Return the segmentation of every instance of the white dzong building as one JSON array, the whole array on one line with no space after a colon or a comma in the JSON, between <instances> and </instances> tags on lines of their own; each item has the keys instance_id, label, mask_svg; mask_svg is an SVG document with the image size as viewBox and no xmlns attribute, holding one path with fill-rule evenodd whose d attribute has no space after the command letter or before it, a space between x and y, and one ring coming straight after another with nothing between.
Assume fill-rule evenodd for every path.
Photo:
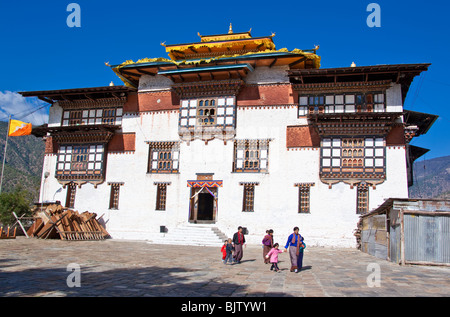
<instances>
[{"instance_id":1,"label":"white dzong building","mask_svg":"<svg viewBox=\"0 0 450 317\"><path fill-rule=\"evenodd\" d=\"M260 244L267 229L274 229L276 242L283 244L296 225L309 245L353 247L357 244L353 233L361 214L377 207L390 197L407 198L412 178L412 162L427 150L410 145L410 140L428 130L437 116L404 110L403 104L412 80L428 68L429 64L379 65L321 69L317 50L276 50L272 36L252 37L250 32L234 33L230 30L227 34L200 36L200 42L164 46L170 58L143 59L136 62L129 61L111 67L126 85L44 91L22 92L23 96L34 96L51 103L48 125L34 128L32 133L45 139L46 147L41 188L41 201L58 201L75 210L96 212L113 238L148 240L161 244L175 232L183 232L184 239L178 242L188 244L192 241L196 227L210 227L231 237L239 225L246 228L247 243ZM205 234L205 243L215 239Z\"/></svg>"}]
</instances>

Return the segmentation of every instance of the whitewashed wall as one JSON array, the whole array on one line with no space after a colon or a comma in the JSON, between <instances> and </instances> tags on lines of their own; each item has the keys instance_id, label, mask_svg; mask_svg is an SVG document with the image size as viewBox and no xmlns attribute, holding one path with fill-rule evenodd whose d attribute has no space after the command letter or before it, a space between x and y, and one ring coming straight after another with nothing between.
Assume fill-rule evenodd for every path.
<instances>
[{"instance_id":1,"label":"whitewashed wall","mask_svg":"<svg viewBox=\"0 0 450 317\"><path fill-rule=\"evenodd\" d=\"M225 142L215 139L206 145L204 141L183 142L180 147L180 168L178 174L147 174L149 147L146 141L178 141L178 113L173 111L132 114L124 114L122 122L123 133L136 132L135 153L110 153L107 157L106 178L104 183L96 187L87 183L76 190L75 208L81 212L87 210L103 216L108 230L113 238L150 239L159 235L159 228L162 224L170 229L188 222L190 190L187 186L187 180L196 180L196 173L214 173L214 180L223 180L223 187L218 189L219 203L216 226L231 237L239 225L249 228L248 243L259 244L267 229L273 229L276 242L284 245L294 226L298 226L309 245L323 245L345 247L355 247L354 230L359 217L356 213L356 187L352 189L348 184L340 183L333 185L331 189L319 180L319 149L286 150L286 126L306 124L305 118L297 118L297 107L238 108L236 139L271 139L269 146L269 173L232 173L233 153L233 142ZM403 198L408 196L405 154L404 147L386 147L386 164L387 178L384 183L369 189L370 210L376 207L389 197ZM67 189L59 190L62 186L54 179L56 160L56 155L45 155L43 175L48 171L51 176L42 180L41 193L43 201L60 200L64 205ZM284 70L276 69L273 75L265 67L249 75L248 81L254 83L285 82ZM310 214L298 214L298 188L293 185L302 182L315 183L310 189ZM255 212L242 212L243 187L239 182L260 182L255 188ZM143 91L165 90L172 84L165 79L160 81L156 77L144 76L139 88ZM387 92L387 111L402 111L400 85L393 85ZM167 203L165 211L156 211L156 181L172 182L167 188ZM109 210L110 188L107 182L121 182L118 210ZM62 116L61 108L56 104L50 110L49 124L57 125Z\"/></svg>"}]
</instances>

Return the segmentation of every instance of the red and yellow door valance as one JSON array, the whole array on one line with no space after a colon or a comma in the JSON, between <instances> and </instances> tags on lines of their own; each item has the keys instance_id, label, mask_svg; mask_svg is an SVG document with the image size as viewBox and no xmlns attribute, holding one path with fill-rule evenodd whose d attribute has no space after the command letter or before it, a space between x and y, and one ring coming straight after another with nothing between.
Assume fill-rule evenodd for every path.
<instances>
[{"instance_id":1,"label":"red and yellow door valance","mask_svg":"<svg viewBox=\"0 0 450 317\"><path fill-rule=\"evenodd\" d=\"M187 183L187 187L222 187L223 183L223 181L221 180L206 180L208 181L203 180L199 181L200 180L188 180Z\"/></svg>"}]
</instances>

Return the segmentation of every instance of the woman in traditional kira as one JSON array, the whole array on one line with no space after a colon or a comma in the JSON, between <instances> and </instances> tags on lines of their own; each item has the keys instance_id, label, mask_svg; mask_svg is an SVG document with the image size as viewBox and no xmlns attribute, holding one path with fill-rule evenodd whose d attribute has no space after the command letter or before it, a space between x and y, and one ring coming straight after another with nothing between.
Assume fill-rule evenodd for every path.
<instances>
[{"instance_id":1,"label":"woman in traditional kira","mask_svg":"<svg viewBox=\"0 0 450 317\"><path fill-rule=\"evenodd\" d=\"M298 271L298 266L299 250L303 245L303 238L299 233L299 229L298 227L294 227L294 231L288 238L287 242L285 246L285 250L290 252L289 253L291 262L291 267L290 271L293 272L297 273Z\"/></svg>"},{"instance_id":2,"label":"woman in traditional kira","mask_svg":"<svg viewBox=\"0 0 450 317\"><path fill-rule=\"evenodd\" d=\"M264 263L267 264L271 261L267 258L266 257L267 253L272 249L273 245L273 231L274 230L270 229L266 231L266 235L264 237L262 241L263 247L263 253Z\"/></svg>"}]
</instances>

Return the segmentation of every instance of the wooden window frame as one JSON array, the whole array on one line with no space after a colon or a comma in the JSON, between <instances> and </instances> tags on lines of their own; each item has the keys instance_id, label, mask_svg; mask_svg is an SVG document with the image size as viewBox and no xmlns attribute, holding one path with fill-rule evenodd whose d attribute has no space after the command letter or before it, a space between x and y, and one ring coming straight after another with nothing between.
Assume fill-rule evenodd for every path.
<instances>
[{"instance_id":1,"label":"wooden window frame","mask_svg":"<svg viewBox=\"0 0 450 317\"><path fill-rule=\"evenodd\" d=\"M148 173L179 173L179 158L180 160L179 142L148 142L149 146Z\"/></svg>"},{"instance_id":2,"label":"wooden window frame","mask_svg":"<svg viewBox=\"0 0 450 317\"><path fill-rule=\"evenodd\" d=\"M155 210L158 211L166 211L167 195L167 186L171 184L170 182L156 182L153 184L157 186L156 197L156 201Z\"/></svg>"},{"instance_id":3,"label":"wooden window frame","mask_svg":"<svg viewBox=\"0 0 450 317\"><path fill-rule=\"evenodd\" d=\"M348 113L371 112L386 112L386 95L385 91L372 91L368 92L350 92L321 94L303 94L299 95L298 117L303 117L309 114L325 114Z\"/></svg>"},{"instance_id":4,"label":"wooden window frame","mask_svg":"<svg viewBox=\"0 0 450 317\"><path fill-rule=\"evenodd\" d=\"M296 183L294 186L299 188L298 197L298 213L309 213L311 212L310 205L310 187L314 186L316 184L312 183Z\"/></svg>"},{"instance_id":5,"label":"wooden window frame","mask_svg":"<svg viewBox=\"0 0 450 317\"><path fill-rule=\"evenodd\" d=\"M113 125L121 125L122 121L123 113L123 107L105 107L103 108L89 108L78 110L74 110L70 109L68 110L64 110L62 115L61 126L88 125L98 125L102 124Z\"/></svg>"},{"instance_id":6,"label":"wooden window frame","mask_svg":"<svg viewBox=\"0 0 450 317\"><path fill-rule=\"evenodd\" d=\"M112 210L118 210L119 208L119 203L120 187L125 183L109 183L107 184L111 186L110 195L109 209Z\"/></svg>"},{"instance_id":7,"label":"wooden window frame","mask_svg":"<svg viewBox=\"0 0 450 317\"><path fill-rule=\"evenodd\" d=\"M234 145L234 149L233 172L239 172L268 173L269 165L269 139L264 139L262 140L235 140Z\"/></svg>"},{"instance_id":8,"label":"wooden window frame","mask_svg":"<svg viewBox=\"0 0 450 317\"><path fill-rule=\"evenodd\" d=\"M368 213L369 209L369 186L366 185L368 184L360 184L357 186L356 205L356 213L359 214L364 214Z\"/></svg>"},{"instance_id":9,"label":"wooden window frame","mask_svg":"<svg viewBox=\"0 0 450 317\"><path fill-rule=\"evenodd\" d=\"M64 144L59 147L57 156L56 171L56 177L68 177L66 176L74 177L78 179L82 179L86 177L98 177L104 174L105 148L104 144L98 143L93 143L91 144Z\"/></svg>"},{"instance_id":10,"label":"wooden window frame","mask_svg":"<svg viewBox=\"0 0 450 317\"><path fill-rule=\"evenodd\" d=\"M242 212L254 212L255 190L255 186L259 185L259 183L255 182L241 182L240 185L243 186L243 199Z\"/></svg>"},{"instance_id":11,"label":"wooden window frame","mask_svg":"<svg viewBox=\"0 0 450 317\"><path fill-rule=\"evenodd\" d=\"M179 127L181 129L192 129L199 126L205 128L209 127L216 128L235 128L236 106L236 96L230 95L222 95L224 96L201 97L186 99L181 100L180 104ZM213 119L213 122L205 122L205 118ZM209 109L208 115L205 115L204 109ZM210 112L213 108L215 114L211 115ZM206 101L208 101L208 106L204 106ZM211 102L213 102L214 106L211 106Z\"/></svg>"},{"instance_id":12,"label":"wooden window frame","mask_svg":"<svg viewBox=\"0 0 450 317\"><path fill-rule=\"evenodd\" d=\"M65 207L70 208L74 208L76 194L76 190L77 186L75 183L69 183L66 185L67 189L66 198Z\"/></svg>"},{"instance_id":13,"label":"wooden window frame","mask_svg":"<svg viewBox=\"0 0 450 317\"><path fill-rule=\"evenodd\" d=\"M321 174L329 174L331 173L355 177L369 175L384 177L386 173L386 141L383 137L375 136L365 136L363 137L334 137L322 139L321 143L320 162Z\"/></svg>"},{"instance_id":14,"label":"wooden window frame","mask_svg":"<svg viewBox=\"0 0 450 317\"><path fill-rule=\"evenodd\" d=\"M200 126L216 126L217 124L217 98L208 98L204 99L198 99L197 110L197 125Z\"/></svg>"}]
</instances>

